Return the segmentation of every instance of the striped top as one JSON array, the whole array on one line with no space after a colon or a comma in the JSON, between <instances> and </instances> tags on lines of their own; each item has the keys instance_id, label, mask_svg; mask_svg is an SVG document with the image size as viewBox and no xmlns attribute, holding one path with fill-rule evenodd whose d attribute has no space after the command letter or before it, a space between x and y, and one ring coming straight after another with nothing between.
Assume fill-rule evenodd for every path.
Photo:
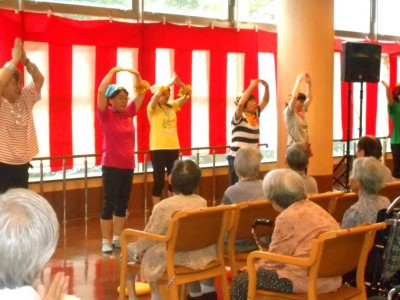
<instances>
[{"instance_id":1,"label":"striped top","mask_svg":"<svg viewBox=\"0 0 400 300\"><path fill-rule=\"evenodd\" d=\"M231 122L232 128L232 137L230 149L228 155L235 157L238 150L244 147L253 148L257 149L259 146L259 138L260 134L258 118L260 114L260 109L258 106L256 114L252 114L243 112L241 117L239 119L235 119L235 114L233 117Z\"/></svg>"},{"instance_id":2,"label":"striped top","mask_svg":"<svg viewBox=\"0 0 400 300\"><path fill-rule=\"evenodd\" d=\"M33 81L30 84L23 88L20 98L13 104L9 103L6 99L1 98L0 109L0 162L8 164L17 165L26 164L39 153L37 138L32 111L35 103L40 100L40 96Z\"/></svg>"}]
</instances>

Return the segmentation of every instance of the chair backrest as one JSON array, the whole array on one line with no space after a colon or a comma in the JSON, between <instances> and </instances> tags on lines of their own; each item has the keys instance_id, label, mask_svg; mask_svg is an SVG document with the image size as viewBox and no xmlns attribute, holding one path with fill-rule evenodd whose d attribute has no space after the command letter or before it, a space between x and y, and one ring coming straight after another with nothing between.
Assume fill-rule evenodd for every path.
<instances>
[{"instance_id":1,"label":"chair backrest","mask_svg":"<svg viewBox=\"0 0 400 300\"><path fill-rule=\"evenodd\" d=\"M336 199L342 196L346 193L343 191L330 191L332 192L327 192L309 195L308 199L319 205L327 211L329 212L333 211L333 208L335 204Z\"/></svg>"},{"instance_id":2,"label":"chair backrest","mask_svg":"<svg viewBox=\"0 0 400 300\"><path fill-rule=\"evenodd\" d=\"M384 187L379 191L379 195L385 196L386 197L391 201L393 201L396 197L400 196L400 181L392 181L394 182L390 182L386 183Z\"/></svg>"},{"instance_id":3,"label":"chair backrest","mask_svg":"<svg viewBox=\"0 0 400 300\"><path fill-rule=\"evenodd\" d=\"M341 223L344 214L350 206L357 202L358 200L358 196L357 194L353 192L349 192L340 197L337 197L334 206L332 207L333 211L329 212L335 219L338 223Z\"/></svg>"},{"instance_id":4,"label":"chair backrest","mask_svg":"<svg viewBox=\"0 0 400 300\"><path fill-rule=\"evenodd\" d=\"M228 206L221 206L204 208L200 209L176 212L171 218L167 235L172 236L167 243L167 252L181 252L192 251L204 248L211 245L217 245L218 243L223 247L223 241L229 225L230 215L234 211L235 207L226 205Z\"/></svg>"},{"instance_id":5,"label":"chair backrest","mask_svg":"<svg viewBox=\"0 0 400 300\"><path fill-rule=\"evenodd\" d=\"M356 269L364 275L365 268L368 254L372 247L376 231L386 228L386 223L383 222L370 225L364 225L342 230L330 231L322 234L313 241L315 248L319 250L315 253L317 257L316 263L309 270L310 281L316 278L340 276Z\"/></svg>"},{"instance_id":6,"label":"chair backrest","mask_svg":"<svg viewBox=\"0 0 400 300\"><path fill-rule=\"evenodd\" d=\"M241 202L237 204L237 210L236 210L234 223L232 228L233 232L232 237L237 240L252 239L252 235L251 230L253 224L256 219L268 219L274 221L279 213L272 207L271 203L267 200L257 200L251 201ZM274 227L273 226L260 226L257 230L257 235L261 236L272 233Z\"/></svg>"}]
</instances>

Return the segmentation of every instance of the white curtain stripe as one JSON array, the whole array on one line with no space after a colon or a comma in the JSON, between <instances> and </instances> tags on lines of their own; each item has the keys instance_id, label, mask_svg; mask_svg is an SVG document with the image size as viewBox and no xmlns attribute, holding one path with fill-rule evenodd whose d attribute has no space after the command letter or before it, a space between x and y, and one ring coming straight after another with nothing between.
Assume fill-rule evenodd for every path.
<instances>
[{"instance_id":1,"label":"white curtain stripe","mask_svg":"<svg viewBox=\"0 0 400 300\"><path fill-rule=\"evenodd\" d=\"M96 98L94 86L95 82L95 46L73 46L72 51L73 62L72 65L72 129L73 151L73 155L88 154L95 153L94 132L94 119L95 115L94 110L94 102ZM74 168L82 168L84 165L84 158L74 158ZM92 166L95 165L95 158L88 158L88 166Z\"/></svg>"},{"instance_id":2,"label":"white curtain stripe","mask_svg":"<svg viewBox=\"0 0 400 300\"><path fill-rule=\"evenodd\" d=\"M192 100L191 112L192 116L191 133L191 141L192 147L204 147L209 145L209 106L214 104L209 103L209 80L210 76L209 71L209 63L210 57L208 51L193 51L192 56ZM205 149L204 153L209 153Z\"/></svg>"}]
</instances>

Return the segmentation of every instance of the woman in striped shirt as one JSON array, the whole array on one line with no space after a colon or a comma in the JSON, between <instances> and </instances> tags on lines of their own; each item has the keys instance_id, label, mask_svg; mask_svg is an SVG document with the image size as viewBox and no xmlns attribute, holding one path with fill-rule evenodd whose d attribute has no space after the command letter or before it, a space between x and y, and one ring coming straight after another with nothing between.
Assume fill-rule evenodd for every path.
<instances>
[{"instance_id":1,"label":"woman in striped shirt","mask_svg":"<svg viewBox=\"0 0 400 300\"><path fill-rule=\"evenodd\" d=\"M30 160L39 153L38 145L35 127L32 113L33 107L40 99L40 93L45 79L35 64L31 62L27 56L21 40L17 37L12 50L12 58L4 66L0 71L0 169L0 193L4 193L9 187L16 187L27 188L29 176L28 171L30 164ZM27 86L23 87L22 83L23 77L21 73L17 68L20 63L25 67L27 71L32 77L32 81Z\"/></svg>"},{"instance_id":2,"label":"woman in striped shirt","mask_svg":"<svg viewBox=\"0 0 400 300\"><path fill-rule=\"evenodd\" d=\"M245 147L258 148L259 146L259 137L260 133L259 128L259 123L258 119L261 113L267 105L269 101L269 87L266 81L261 79L257 79L252 81L243 94L237 97L235 103L237 106L231 122L232 128L232 137L230 149L227 157L229 165L229 169L231 181L231 185L235 184L238 180L238 178L234 169L234 162L237 151L241 148ZM266 88L261 102L258 105L257 100L253 94L253 90L259 85L257 84L261 84Z\"/></svg>"}]
</instances>

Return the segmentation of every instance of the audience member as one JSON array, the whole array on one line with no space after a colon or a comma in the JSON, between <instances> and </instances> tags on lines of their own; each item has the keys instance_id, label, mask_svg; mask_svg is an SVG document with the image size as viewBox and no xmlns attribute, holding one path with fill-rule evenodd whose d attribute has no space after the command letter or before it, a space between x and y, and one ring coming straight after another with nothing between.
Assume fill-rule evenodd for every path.
<instances>
[{"instance_id":1,"label":"audience member","mask_svg":"<svg viewBox=\"0 0 400 300\"><path fill-rule=\"evenodd\" d=\"M151 91L155 92L147 106L147 113L150 124L150 151L153 168L153 174L154 182L152 192L152 197L153 205L157 204L161 199L162 192L165 181L165 168L168 175L170 174L175 160L179 159L179 151L180 147L177 129L177 117L176 112L180 110L183 105L188 102L191 96L191 89L190 85L185 85L175 73L174 73L169 83L165 86L153 86ZM179 98L170 101L171 91L171 85L176 84L180 87ZM172 195L172 189L170 185L168 187L168 196Z\"/></svg>"},{"instance_id":2,"label":"audience member","mask_svg":"<svg viewBox=\"0 0 400 300\"><path fill-rule=\"evenodd\" d=\"M257 79L252 81L243 94L238 96L235 101L236 109L231 121L232 133L231 144L229 152L227 156L229 166L231 185L235 184L239 180L235 171L234 164L235 157L238 150L243 147L259 148L259 135L260 135L258 119L261 113L269 102L269 87L266 81L261 79ZM264 95L261 102L258 105L256 97L252 94L254 90L259 84L262 84L265 89Z\"/></svg>"},{"instance_id":3,"label":"audience member","mask_svg":"<svg viewBox=\"0 0 400 300\"><path fill-rule=\"evenodd\" d=\"M5 300L18 299L34 299L57 300L77 299L76 297L65 295L68 287L69 278L61 272L57 273L54 278L49 287L45 288L41 281L40 276L44 269L46 264L53 254L57 245L59 233L59 225L55 212L47 201L42 197L36 193L26 189L19 188L15 189L10 189L5 193L0 195L0 298Z\"/></svg>"},{"instance_id":4,"label":"audience member","mask_svg":"<svg viewBox=\"0 0 400 300\"><path fill-rule=\"evenodd\" d=\"M286 155L286 161L289 168L295 171L300 174L303 180L305 186L305 190L307 194L318 194L318 186L316 181L313 177L306 175L306 171L308 167L310 154L309 149L305 143L297 142L292 144L287 148Z\"/></svg>"},{"instance_id":5,"label":"audience member","mask_svg":"<svg viewBox=\"0 0 400 300\"><path fill-rule=\"evenodd\" d=\"M234 161L234 168L239 179L240 180L233 185L228 187L223 196L221 203L224 204L233 204L238 202L261 199L265 199L262 189L262 181L258 178L259 174L259 170L262 158L262 155L258 149L245 147L238 150Z\"/></svg>"},{"instance_id":6,"label":"audience member","mask_svg":"<svg viewBox=\"0 0 400 300\"><path fill-rule=\"evenodd\" d=\"M297 76L295 84L288 104L285 109L283 114L285 123L288 131L288 137L287 144L288 146L296 142L300 142L305 143L309 147L310 155L312 155L310 144L308 129L308 123L306 117L308 110L312 100L311 85L311 76L307 73L302 73ZM307 87L306 94L299 92L300 85L303 80L306 82Z\"/></svg>"},{"instance_id":7,"label":"audience member","mask_svg":"<svg viewBox=\"0 0 400 300\"><path fill-rule=\"evenodd\" d=\"M268 252L299 257L309 257L313 239L323 232L340 229L338 224L331 215L318 205L308 200L301 176L295 171L288 169L279 169L268 172L263 181L263 188L265 196L280 213L276 219L271 241ZM308 289L308 276L305 268L281 263L260 260L257 269L257 285L259 289L269 290L286 293L305 293ZM231 288L231 300L247 300L248 280L248 272L241 272L234 279ZM336 290L342 283L342 277L327 277L318 279L317 286L318 292L328 292Z\"/></svg>"},{"instance_id":8,"label":"audience member","mask_svg":"<svg viewBox=\"0 0 400 300\"><path fill-rule=\"evenodd\" d=\"M17 187L28 188L30 160L37 155L39 151L35 127L32 110L34 106L40 99L40 95L44 80L43 76L35 64L31 62L28 58L21 40L16 38L12 51L12 59L4 65L0 72L0 171L0 193L4 193L8 188ZM23 77L21 73L17 68L20 63L24 66L32 78L32 82L22 88Z\"/></svg>"},{"instance_id":9,"label":"audience member","mask_svg":"<svg viewBox=\"0 0 400 300\"><path fill-rule=\"evenodd\" d=\"M101 122L104 138L103 142L102 171L104 196L103 207L101 215L100 224L102 235L102 253L111 253L113 248L120 248L120 243L119 236L124 227L127 209L131 191L134 168L135 168L134 154L135 146L135 131L133 120L141 106L146 92L149 86L147 82L142 80L139 72L133 69L126 69L118 66L111 69L103 79L98 89L98 116ZM134 76L136 81L134 86L136 95L133 100L128 102L128 93L125 88L111 83L112 80L118 72L129 72ZM111 232L113 232L112 243L110 241Z\"/></svg>"},{"instance_id":10,"label":"audience member","mask_svg":"<svg viewBox=\"0 0 400 300\"><path fill-rule=\"evenodd\" d=\"M352 173L350 179L350 188L358 194L358 201L347 210L343 216L341 227L344 228L354 227L366 223L375 223L377 218L378 211L387 208L390 204L389 199L378 194L381 188L384 186L387 173L385 166L373 157L362 157L354 159Z\"/></svg>"},{"instance_id":11,"label":"audience member","mask_svg":"<svg viewBox=\"0 0 400 300\"><path fill-rule=\"evenodd\" d=\"M150 220L143 231L163 235L167 232L168 226L172 213L178 211L203 208L207 207L207 201L194 193L199 185L201 177L201 172L196 163L190 160L176 160L170 175L169 180L173 190L174 196L165 199L154 206ZM141 261L141 270L140 274L142 279L150 283L152 296L152 300L162 299L157 282L166 269L166 249L164 243L143 238L139 238L136 243L128 244L129 261ZM181 253L176 253L175 260L175 264L195 269L202 269L216 258L216 250L214 245L206 248L189 252ZM189 284L190 295L187 299L207 299L212 300L217 299L213 279L201 281L201 291L197 283ZM132 287L134 279L130 278L127 283L129 292L132 293ZM138 299L135 295L130 294L130 299Z\"/></svg>"},{"instance_id":12,"label":"audience member","mask_svg":"<svg viewBox=\"0 0 400 300\"><path fill-rule=\"evenodd\" d=\"M374 136L367 135L362 137L358 140L357 146L356 157L370 157L370 156L374 157L379 160L381 160L380 159L382 155L382 146L380 140ZM389 182L393 181L393 176L392 178L391 172L389 168L385 166L387 173L386 177L385 182Z\"/></svg>"}]
</instances>

